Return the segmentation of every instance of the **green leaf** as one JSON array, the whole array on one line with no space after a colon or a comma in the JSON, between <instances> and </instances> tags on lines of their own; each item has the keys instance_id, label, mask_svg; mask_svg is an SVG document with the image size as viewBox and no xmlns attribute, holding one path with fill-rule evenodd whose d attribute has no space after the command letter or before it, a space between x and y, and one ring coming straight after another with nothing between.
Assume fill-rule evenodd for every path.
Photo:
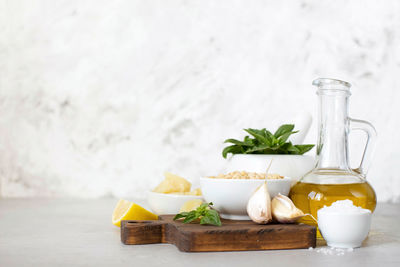
<instances>
[{"instance_id":1,"label":"green leaf","mask_svg":"<svg viewBox=\"0 0 400 267\"><path fill-rule=\"evenodd\" d=\"M274 139L275 139L275 137L270 131L266 130L265 133L266 133L266 137L267 139L270 143L271 144Z\"/></svg>"},{"instance_id":2,"label":"green leaf","mask_svg":"<svg viewBox=\"0 0 400 267\"><path fill-rule=\"evenodd\" d=\"M265 138L262 132L262 131L254 129L248 128L250 129L243 129L251 135L254 136L256 140L257 140L262 144L267 144L269 143L266 137Z\"/></svg>"},{"instance_id":3,"label":"green leaf","mask_svg":"<svg viewBox=\"0 0 400 267\"><path fill-rule=\"evenodd\" d=\"M198 217L196 213L196 210L192 210L194 211L190 211L187 215L183 221L183 223L189 223L197 219Z\"/></svg>"},{"instance_id":4,"label":"green leaf","mask_svg":"<svg viewBox=\"0 0 400 267\"><path fill-rule=\"evenodd\" d=\"M225 148L224 149L222 153L223 157L226 158L228 153L237 154L245 153L243 152L245 151L242 146L234 145L230 145L232 146L229 146Z\"/></svg>"},{"instance_id":5,"label":"green leaf","mask_svg":"<svg viewBox=\"0 0 400 267\"><path fill-rule=\"evenodd\" d=\"M188 215L188 212L181 212L183 213L176 214L174 218L173 219L173 220L177 220L185 217Z\"/></svg>"},{"instance_id":6,"label":"green leaf","mask_svg":"<svg viewBox=\"0 0 400 267\"><path fill-rule=\"evenodd\" d=\"M293 130L295 126L294 124L285 124L281 126L280 126L276 132L274 134L275 137L278 138L284 134L289 132L293 131Z\"/></svg>"},{"instance_id":7,"label":"green leaf","mask_svg":"<svg viewBox=\"0 0 400 267\"><path fill-rule=\"evenodd\" d=\"M196 210L196 211L198 215L199 216L203 216L208 208L209 208L209 203L202 203Z\"/></svg>"},{"instance_id":8,"label":"green leaf","mask_svg":"<svg viewBox=\"0 0 400 267\"><path fill-rule=\"evenodd\" d=\"M249 146L252 146L256 143L254 142L255 140L250 138L249 136L245 136L244 141L245 144Z\"/></svg>"},{"instance_id":9,"label":"green leaf","mask_svg":"<svg viewBox=\"0 0 400 267\"><path fill-rule=\"evenodd\" d=\"M290 153L288 154L299 154L300 151L297 147L293 146L291 142L288 142L289 145L286 150Z\"/></svg>"},{"instance_id":10,"label":"green leaf","mask_svg":"<svg viewBox=\"0 0 400 267\"><path fill-rule=\"evenodd\" d=\"M264 128L259 130L250 128L244 130L251 135L245 136L243 141L232 139L225 140L225 143L230 143L234 144L224 148L222 152L223 157L226 158L229 153L234 154L286 154L301 155L312 149L314 145L310 144L302 145L294 145L288 140L291 135L296 133L299 131L293 131L295 124L285 124L280 126L274 134Z\"/></svg>"},{"instance_id":11,"label":"green leaf","mask_svg":"<svg viewBox=\"0 0 400 267\"><path fill-rule=\"evenodd\" d=\"M268 145L260 145L258 146L254 146L254 147L249 149L245 151L245 154L251 154L255 152L259 152L267 149L270 149L270 146Z\"/></svg>"},{"instance_id":12,"label":"green leaf","mask_svg":"<svg viewBox=\"0 0 400 267\"><path fill-rule=\"evenodd\" d=\"M252 129L248 128L250 129L243 129L247 132L253 136L254 136L255 140L253 140L253 144L256 145L264 144L267 145L272 145L272 139L273 135L271 133L264 129L262 130Z\"/></svg>"},{"instance_id":13,"label":"green leaf","mask_svg":"<svg viewBox=\"0 0 400 267\"><path fill-rule=\"evenodd\" d=\"M218 215L217 211L213 210L208 210L205 215L205 216L201 218L200 223L201 224L208 224L212 225L221 226L222 225L220 219L219 215Z\"/></svg>"},{"instance_id":14,"label":"green leaf","mask_svg":"<svg viewBox=\"0 0 400 267\"><path fill-rule=\"evenodd\" d=\"M279 137L279 143L285 143L289 137L291 135L298 132L299 131L290 131L292 132L287 132L283 134Z\"/></svg>"},{"instance_id":15,"label":"green leaf","mask_svg":"<svg viewBox=\"0 0 400 267\"><path fill-rule=\"evenodd\" d=\"M295 147L299 150L299 154L301 155L309 151L310 150L315 146L311 144L305 144L303 145L295 145Z\"/></svg>"},{"instance_id":16,"label":"green leaf","mask_svg":"<svg viewBox=\"0 0 400 267\"><path fill-rule=\"evenodd\" d=\"M212 202L208 203L203 203L195 210L193 210L189 212L183 212L176 215L175 214L174 220L184 218L183 223L189 223L195 221L195 220L200 218L200 224L209 224L221 226L221 222L217 211L210 209L213 204Z\"/></svg>"},{"instance_id":17,"label":"green leaf","mask_svg":"<svg viewBox=\"0 0 400 267\"><path fill-rule=\"evenodd\" d=\"M274 136L273 135L271 147L275 147L281 145L279 143L279 139Z\"/></svg>"},{"instance_id":18,"label":"green leaf","mask_svg":"<svg viewBox=\"0 0 400 267\"><path fill-rule=\"evenodd\" d=\"M243 146L252 146L252 143L248 143L244 142L234 139L228 139L223 142L225 143L232 143L236 145Z\"/></svg>"},{"instance_id":19,"label":"green leaf","mask_svg":"<svg viewBox=\"0 0 400 267\"><path fill-rule=\"evenodd\" d=\"M293 146L291 142L288 142L284 143L284 144L280 146L280 149L285 151L288 152L288 148L289 149Z\"/></svg>"}]
</instances>

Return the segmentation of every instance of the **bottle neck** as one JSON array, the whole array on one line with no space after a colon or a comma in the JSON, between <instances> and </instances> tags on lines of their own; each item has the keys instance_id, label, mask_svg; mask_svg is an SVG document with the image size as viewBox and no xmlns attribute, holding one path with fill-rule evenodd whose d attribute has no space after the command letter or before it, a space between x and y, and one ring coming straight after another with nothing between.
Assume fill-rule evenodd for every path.
<instances>
[{"instance_id":1,"label":"bottle neck","mask_svg":"<svg viewBox=\"0 0 400 267\"><path fill-rule=\"evenodd\" d=\"M340 92L324 91L326 92L318 91L319 99L319 136L317 144L317 162L316 169L349 170L347 145L348 141L347 139L348 127L348 94Z\"/></svg>"}]
</instances>

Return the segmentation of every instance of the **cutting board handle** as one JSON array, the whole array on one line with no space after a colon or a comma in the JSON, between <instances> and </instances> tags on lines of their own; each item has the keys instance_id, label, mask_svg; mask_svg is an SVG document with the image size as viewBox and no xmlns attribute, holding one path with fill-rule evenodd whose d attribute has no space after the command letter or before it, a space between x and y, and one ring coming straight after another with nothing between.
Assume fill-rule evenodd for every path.
<instances>
[{"instance_id":1,"label":"cutting board handle","mask_svg":"<svg viewBox=\"0 0 400 267\"><path fill-rule=\"evenodd\" d=\"M134 220L121 221L121 241L125 244L145 244L166 243L164 235L167 223L163 221L159 220L148 221Z\"/></svg>"}]
</instances>

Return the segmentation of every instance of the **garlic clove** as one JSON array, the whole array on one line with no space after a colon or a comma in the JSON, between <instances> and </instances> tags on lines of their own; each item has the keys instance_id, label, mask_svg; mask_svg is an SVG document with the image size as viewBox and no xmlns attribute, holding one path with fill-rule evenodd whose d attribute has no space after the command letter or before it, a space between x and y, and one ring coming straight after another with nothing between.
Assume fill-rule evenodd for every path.
<instances>
[{"instance_id":1,"label":"garlic clove","mask_svg":"<svg viewBox=\"0 0 400 267\"><path fill-rule=\"evenodd\" d=\"M271 209L272 215L274 219L275 220L281 223L293 223L297 221L298 219L303 217L307 215L308 214L305 214L299 209L295 206L291 199L283 195L279 194L275 197L274 197L271 203Z\"/></svg>"},{"instance_id":2,"label":"garlic clove","mask_svg":"<svg viewBox=\"0 0 400 267\"><path fill-rule=\"evenodd\" d=\"M247 212L252 221L259 224L266 224L272 221L271 208L271 199L268 190L266 182L265 181L262 185L257 188L250 198L247 204Z\"/></svg>"}]
</instances>

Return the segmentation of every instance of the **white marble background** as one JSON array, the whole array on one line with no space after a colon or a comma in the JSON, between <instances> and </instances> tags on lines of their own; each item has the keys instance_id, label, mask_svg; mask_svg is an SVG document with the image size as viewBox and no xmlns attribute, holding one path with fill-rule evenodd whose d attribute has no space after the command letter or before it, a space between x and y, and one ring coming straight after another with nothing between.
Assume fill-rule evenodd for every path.
<instances>
[{"instance_id":1,"label":"white marble background","mask_svg":"<svg viewBox=\"0 0 400 267\"><path fill-rule=\"evenodd\" d=\"M336 77L353 83L350 112L353 117L369 120L375 125L380 137L374 162L368 177L377 192L380 201L400 202L399 162L400 158L399 124L400 74L400 1L271 1L174 1L149 0L135 1L12 1L0 0L0 161L1 195L5 197L35 196L110 197L144 197L146 191L161 181L163 170L170 170L196 181L199 175L221 171L225 162L220 155L225 137L242 137L242 127L274 127L280 123L287 122L301 110L316 115L316 96L310 82L317 77ZM356 164L363 145L360 136L351 137L352 163ZM316 126L314 122L306 142L316 142Z\"/></svg>"}]
</instances>

